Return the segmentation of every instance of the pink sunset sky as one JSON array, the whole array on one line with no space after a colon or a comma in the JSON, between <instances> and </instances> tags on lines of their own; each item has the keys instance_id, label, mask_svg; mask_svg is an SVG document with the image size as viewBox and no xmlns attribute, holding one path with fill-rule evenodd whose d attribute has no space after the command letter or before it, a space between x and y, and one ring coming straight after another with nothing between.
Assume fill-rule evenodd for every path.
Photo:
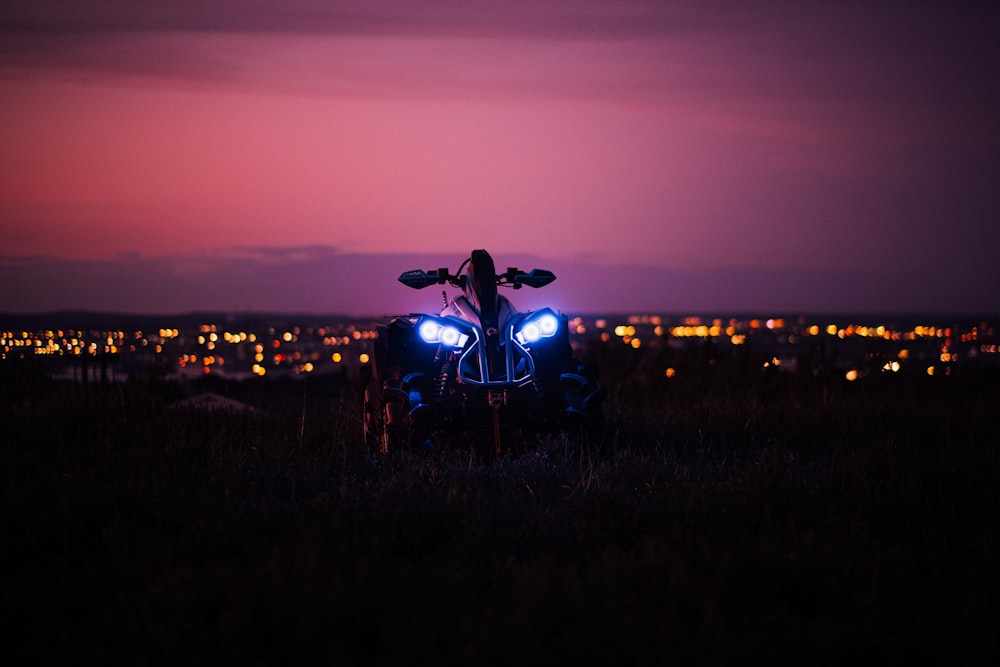
<instances>
[{"instance_id":1,"label":"pink sunset sky","mask_svg":"<svg viewBox=\"0 0 1000 667\"><path fill-rule=\"evenodd\" d=\"M80 308L156 312L221 309L375 313L424 305L425 297L394 282L406 268L456 267L472 248L487 248L501 266L553 268L561 279L545 292L571 310L793 309L804 310L999 312L1000 286L995 266L1000 240L1000 56L998 12L976 3L654 2L357 2L208 0L166 3L64 0L0 8L0 313Z\"/></svg>"}]
</instances>

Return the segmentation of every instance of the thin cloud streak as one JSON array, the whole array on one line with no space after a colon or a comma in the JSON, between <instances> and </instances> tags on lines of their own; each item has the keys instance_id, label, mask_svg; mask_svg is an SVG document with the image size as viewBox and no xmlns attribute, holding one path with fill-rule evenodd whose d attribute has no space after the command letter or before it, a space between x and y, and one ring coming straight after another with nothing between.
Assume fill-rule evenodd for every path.
<instances>
[{"instance_id":1,"label":"thin cloud streak","mask_svg":"<svg viewBox=\"0 0 1000 667\"><path fill-rule=\"evenodd\" d=\"M20 5L1 10L0 75L12 79L31 77L39 67L55 79L84 81L131 80L133 85L164 84L354 98L477 99L594 100L662 114L745 136L814 143L822 130L827 142L818 148L837 150L836 142L899 145L921 135L962 133L967 139L991 131L1000 102L994 82L998 53L981 45L991 42L990 26L965 4L951 5L946 13L908 5L905 12L885 4L845 3L819 8L796 3L714 3L608 2L512 4L441 2L430 5L392 2L331 4L302 0L275 8L270 3L215 2L165 6L107 0L89 4L85 13L73 2ZM958 116L964 122L945 125L942 119Z\"/></svg>"},{"instance_id":2,"label":"thin cloud streak","mask_svg":"<svg viewBox=\"0 0 1000 667\"><path fill-rule=\"evenodd\" d=\"M975 3L950 3L945 11L907 2L905 10L885 3L836 3L817 7L795 2L753 3L576 2L473 3L457 1L413 4L404 2L333 3L298 0L277 6L270 2L249 3L239 0L162 4L99 0L82 7L76 1L17 4L0 10L0 58L9 73L19 67L62 67L96 73L215 81L240 78L254 67L253 46L271 58L278 43L306 45L289 49L304 56L297 64L308 71L308 56L322 55L321 44L338 63L361 42L369 46L361 62L398 66L426 53L401 51L396 59L384 45L417 44L442 53L430 71L437 73L453 54L448 45L467 41L459 50L470 54L469 41L491 54L499 43L511 42L517 47L503 50L514 62L506 73L513 79L530 79L534 72L518 57L523 48L546 44L552 49L532 63L544 69L561 49L569 60L583 44L596 50L592 54L613 62L617 43L634 50L634 60L613 74L626 75L635 70L677 70L677 58L696 51L712 68L689 73L689 84L712 89L723 71L732 71L725 81L739 97L784 85L810 96L830 94L864 95L883 94L888 83L897 97L901 87L920 88L905 74L911 69L924 72L932 62L955 90L987 82L996 62L996 50L987 47L997 21L983 21ZM459 78L454 83L466 88L472 81ZM484 88L499 83L486 77ZM664 82L683 83L675 75ZM684 71L694 63L683 58ZM336 46L355 43L345 50Z\"/></svg>"},{"instance_id":3,"label":"thin cloud streak","mask_svg":"<svg viewBox=\"0 0 1000 667\"><path fill-rule=\"evenodd\" d=\"M8 288L0 303L0 314L30 314L72 309L147 314L166 314L206 311L340 314L377 317L414 312L433 312L441 308L441 288L429 288L416 292L397 282L398 275L409 269L458 268L458 256L395 253L375 255L339 252L334 248L318 246L303 248L232 248L199 255L154 257L124 256L105 261L70 261L54 258L0 260L0 282ZM843 271L738 268L680 270L649 266L598 266L566 260L547 260L534 255L493 255L500 267L546 268L557 273L557 282L540 290L525 289L505 293L522 311L550 305L569 314L628 313L710 313L803 314L808 313L997 315L1000 311L1000 293L988 284L969 284L958 290L931 274L900 275L887 270L853 268Z\"/></svg>"},{"instance_id":4,"label":"thin cloud streak","mask_svg":"<svg viewBox=\"0 0 1000 667\"><path fill-rule=\"evenodd\" d=\"M150 31L276 32L302 34L353 35L427 35L445 37L457 34L499 38L515 35L546 39L601 38L623 39L665 35L723 25L768 25L777 16L795 15L802 3L772 1L751 7L737 2L663 2L659 0L584 0L568 3L557 0L512 0L504 3L455 0L415 3L396 0L370 0L362 4L352 0L292 0L276 5L268 0L181 0L169 4L132 2L128 0L94 0L83 6L73 0L46 0L6 6L0 14L0 30L48 34L83 33L105 34L122 31Z\"/></svg>"}]
</instances>

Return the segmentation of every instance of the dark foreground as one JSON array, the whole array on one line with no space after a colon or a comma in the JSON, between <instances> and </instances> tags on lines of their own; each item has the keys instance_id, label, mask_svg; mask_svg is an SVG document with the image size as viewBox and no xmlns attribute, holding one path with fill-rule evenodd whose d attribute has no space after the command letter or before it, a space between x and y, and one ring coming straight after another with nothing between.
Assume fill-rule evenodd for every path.
<instances>
[{"instance_id":1,"label":"dark foreground","mask_svg":"<svg viewBox=\"0 0 1000 667\"><path fill-rule=\"evenodd\" d=\"M976 376L805 386L779 378L747 385L651 384L634 393L612 386L607 430L579 446L558 438L528 445L523 456L486 463L463 451L373 459L362 445L351 391L247 395L257 410L239 413L170 408L171 389L138 383L89 390L30 377L5 377L3 401L0 610L12 664L88 663L167 664L591 664L644 665L708 663L909 664L920 658L940 664L993 664L999 655L995 619L1000 616L1000 457L1000 390L995 377Z\"/></svg>"}]
</instances>

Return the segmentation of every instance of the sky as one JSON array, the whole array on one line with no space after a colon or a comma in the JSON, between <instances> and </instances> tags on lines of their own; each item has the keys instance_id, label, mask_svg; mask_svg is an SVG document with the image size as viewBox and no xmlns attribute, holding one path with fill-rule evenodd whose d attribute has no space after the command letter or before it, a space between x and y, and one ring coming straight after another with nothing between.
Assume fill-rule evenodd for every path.
<instances>
[{"instance_id":1,"label":"sky","mask_svg":"<svg viewBox=\"0 0 1000 667\"><path fill-rule=\"evenodd\" d=\"M551 268L560 279L537 294L510 295L516 305L546 302L569 312L687 310L999 313L1000 187L1000 11L972 2L630 1L460 1L196 0L161 3L126 0L44 0L0 8L0 313L84 309L158 313L215 310L377 313L426 309L441 302L435 289L412 292L395 281L405 269L457 266L473 248L489 249L499 267Z\"/></svg>"}]
</instances>

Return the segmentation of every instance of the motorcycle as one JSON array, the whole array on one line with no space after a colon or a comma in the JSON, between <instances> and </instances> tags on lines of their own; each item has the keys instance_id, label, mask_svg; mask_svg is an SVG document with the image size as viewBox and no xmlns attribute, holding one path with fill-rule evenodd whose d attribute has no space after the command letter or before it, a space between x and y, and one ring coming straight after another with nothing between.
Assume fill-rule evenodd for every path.
<instances>
[{"instance_id":1,"label":"motorcycle","mask_svg":"<svg viewBox=\"0 0 1000 667\"><path fill-rule=\"evenodd\" d=\"M484 250L474 250L454 274L446 268L407 271L398 276L401 283L415 289L447 284L463 292L450 300L443 291L444 307L438 314L412 314L394 317L388 323L377 327L372 362L362 367L363 423L366 439L384 453L397 448L426 448L453 435L472 436L471 442L492 441L492 449L499 454L507 444L516 447L526 433L569 429L592 430L602 422L605 391L598 386L596 368L573 359L566 316L550 308L519 313L498 288L540 288L556 280L553 272L537 269L526 272L512 267L497 275L492 257Z\"/></svg>"}]
</instances>

